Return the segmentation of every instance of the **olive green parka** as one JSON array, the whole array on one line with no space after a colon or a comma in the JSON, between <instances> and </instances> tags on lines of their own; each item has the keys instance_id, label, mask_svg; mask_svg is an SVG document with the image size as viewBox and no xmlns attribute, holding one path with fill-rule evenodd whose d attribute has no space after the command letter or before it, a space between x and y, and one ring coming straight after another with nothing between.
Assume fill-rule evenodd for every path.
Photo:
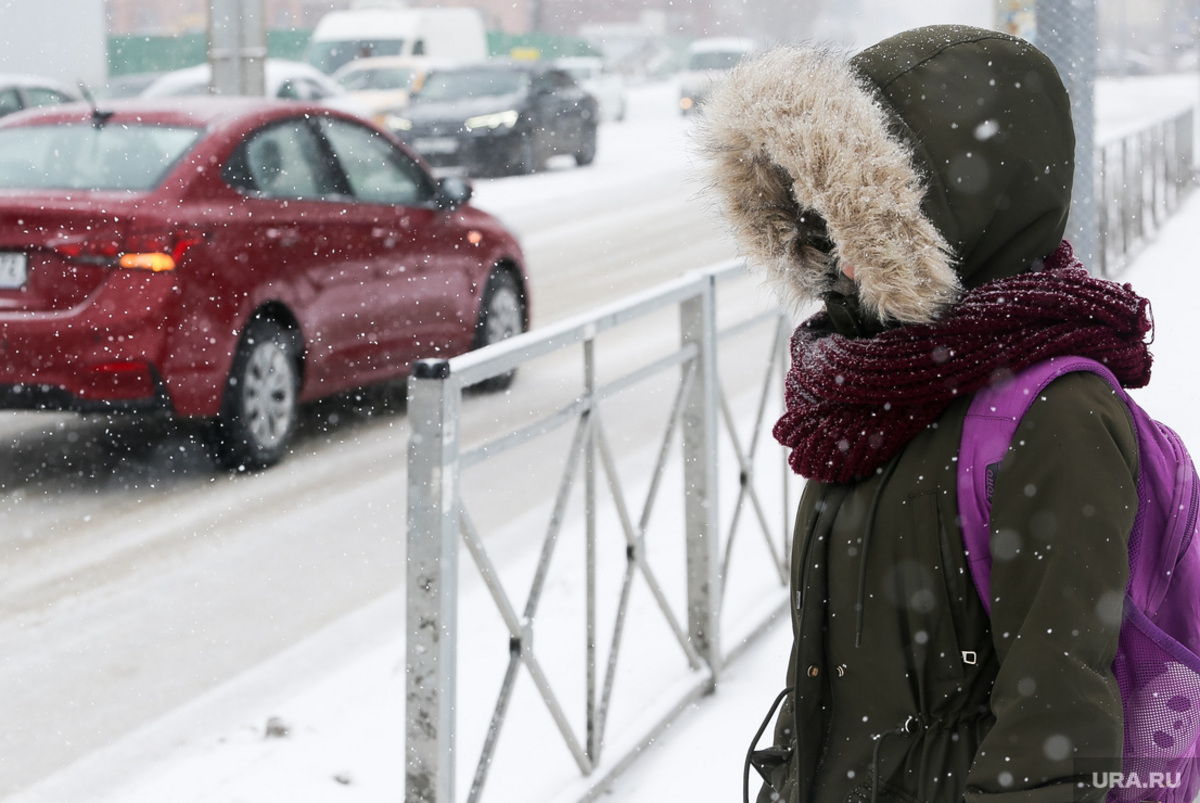
<instances>
[{"instance_id":1,"label":"olive green parka","mask_svg":"<svg viewBox=\"0 0 1200 803\"><path fill-rule=\"evenodd\" d=\"M873 475L849 484L806 483L793 541L792 622L795 640L785 682L790 691L776 721L775 748L758 761L767 780L760 801L1066 801L1104 797L1088 787L1077 760L1121 757L1122 711L1113 671L1127 571L1126 540L1136 513L1137 445L1128 412L1101 378L1074 373L1053 382L1025 416L995 482L991 522L993 554L991 616L983 608L967 570L957 511L956 457L969 398L958 400ZM1026 271L1060 244L1070 202L1074 142L1068 97L1052 64L1027 42L988 30L938 25L900 34L852 57L814 48L780 47L741 65L708 97L698 133L714 191L745 254L790 303L823 300L839 333L867 337L881 328L933 321L967 288ZM854 266L851 285L838 265Z\"/></svg>"}]
</instances>

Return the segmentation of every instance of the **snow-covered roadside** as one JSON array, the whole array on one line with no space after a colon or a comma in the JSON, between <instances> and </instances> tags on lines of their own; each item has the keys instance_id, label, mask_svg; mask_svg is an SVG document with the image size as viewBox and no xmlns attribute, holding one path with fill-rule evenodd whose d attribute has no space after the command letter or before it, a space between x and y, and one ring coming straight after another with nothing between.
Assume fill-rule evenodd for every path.
<instances>
[{"instance_id":1,"label":"snow-covered roadside","mask_svg":"<svg viewBox=\"0 0 1200 803\"><path fill-rule=\"evenodd\" d=\"M1140 130L1156 122L1170 118L1200 103L1200 79L1194 72L1149 77L1137 77L1100 79L1096 86L1096 141L1106 143Z\"/></svg>"},{"instance_id":2,"label":"snow-covered roadside","mask_svg":"<svg viewBox=\"0 0 1200 803\"><path fill-rule=\"evenodd\" d=\"M9 803L92 801L99 803L208 803L288 799L299 803L342 799L369 803L398 800L404 783L404 596L399 590L342 620L273 659L43 783L9 799ZM619 674L610 720L612 740L594 777L603 777L636 741L685 695L706 679L706 673L689 671L643 584L636 584L622 655L635 666ZM523 674L490 776L487 800L577 800L593 782L579 775ZM460 744L459 791L468 787L507 650L507 637L485 590L464 554L460 596L459 711ZM725 671L716 697L691 704L692 711L706 710L714 700L750 716L755 712L736 701L744 694L777 686L784 658L786 627L775 627ZM538 623L538 634L579 635L579 585L571 579L583 577L579 549L557 555ZM727 597L727 649L736 649L749 629L783 601L783 587L759 582L757 593L743 585ZM527 537L545 523L546 509L538 509L488 539L488 550L499 556L502 576L526 574L538 541ZM683 563L679 550L679 524L667 513L646 555L671 601L682 601ZM539 635L535 646L565 702L578 702L582 677L554 635ZM644 487L658 444L652 444L627 462L637 480L629 486ZM601 578L618 576L624 548L608 552L611 559L600 571ZM680 477L668 472L661 495L678 499ZM732 742L745 737L744 715L722 732ZM738 416L753 409L756 399L745 396L731 400ZM579 522L559 537L563 543L582 544ZM743 535L738 556L755 552L751 531ZM732 482L721 500L726 520L732 507ZM600 532L615 535L618 529L609 512ZM776 510L782 500L765 495L761 502ZM677 725L670 727L660 741L672 743ZM569 716L578 735L582 733L582 717ZM507 580L510 591L522 589L522 580ZM721 463L735 465L727 446Z\"/></svg>"}]
</instances>

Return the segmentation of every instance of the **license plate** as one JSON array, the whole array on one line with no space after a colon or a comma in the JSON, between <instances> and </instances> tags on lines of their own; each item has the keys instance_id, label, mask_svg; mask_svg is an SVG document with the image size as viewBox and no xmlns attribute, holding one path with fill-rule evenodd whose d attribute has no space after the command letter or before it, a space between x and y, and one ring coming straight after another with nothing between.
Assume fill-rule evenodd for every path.
<instances>
[{"instance_id":1,"label":"license plate","mask_svg":"<svg viewBox=\"0 0 1200 803\"><path fill-rule=\"evenodd\" d=\"M419 153L438 154L448 154L456 152L460 146L456 139L447 137L440 138L429 138L417 139L413 142L413 146Z\"/></svg>"},{"instance_id":2,"label":"license plate","mask_svg":"<svg viewBox=\"0 0 1200 803\"><path fill-rule=\"evenodd\" d=\"M27 277L27 256L23 253L0 252L0 289L19 289L25 285Z\"/></svg>"}]
</instances>

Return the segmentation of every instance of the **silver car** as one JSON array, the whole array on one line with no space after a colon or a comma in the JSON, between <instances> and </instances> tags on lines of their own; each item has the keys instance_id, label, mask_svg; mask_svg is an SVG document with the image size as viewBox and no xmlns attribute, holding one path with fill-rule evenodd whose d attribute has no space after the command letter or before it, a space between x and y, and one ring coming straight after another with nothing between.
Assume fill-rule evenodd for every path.
<instances>
[{"instance_id":1,"label":"silver car","mask_svg":"<svg viewBox=\"0 0 1200 803\"><path fill-rule=\"evenodd\" d=\"M28 75L0 74L0 117L26 109L82 100L81 94L67 85L51 79Z\"/></svg>"}]
</instances>

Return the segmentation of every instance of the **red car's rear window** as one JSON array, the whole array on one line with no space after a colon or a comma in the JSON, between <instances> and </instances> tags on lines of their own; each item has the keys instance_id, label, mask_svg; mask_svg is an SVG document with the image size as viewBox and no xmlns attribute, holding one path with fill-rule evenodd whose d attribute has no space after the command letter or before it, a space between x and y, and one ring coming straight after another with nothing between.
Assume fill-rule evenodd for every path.
<instances>
[{"instance_id":1,"label":"red car's rear window","mask_svg":"<svg viewBox=\"0 0 1200 803\"><path fill-rule=\"evenodd\" d=\"M103 124L33 125L0 129L0 189L50 189L147 191L157 186L171 168L203 133L203 128L108 122Z\"/></svg>"}]
</instances>

